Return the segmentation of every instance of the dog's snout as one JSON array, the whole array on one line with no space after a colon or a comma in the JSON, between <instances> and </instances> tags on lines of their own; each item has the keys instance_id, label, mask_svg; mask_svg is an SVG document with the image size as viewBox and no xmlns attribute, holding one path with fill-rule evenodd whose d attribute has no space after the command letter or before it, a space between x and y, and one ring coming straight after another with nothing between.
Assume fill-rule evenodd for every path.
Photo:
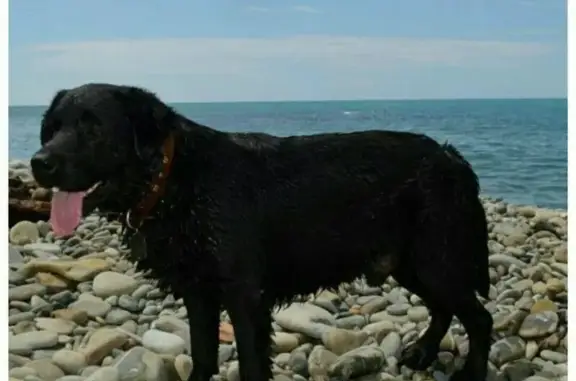
<instances>
[{"instance_id":1,"label":"dog's snout","mask_svg":"<svg viewBox=\"0 0 576 381\"><path fill-rule=\"evenodd\" d=\"M58 162L56 158L52 155L46 152L41 151L32 156L30 164L35 177L45 177L53 175L57 171L58 167Z\"/></svg>"}]
</instances>

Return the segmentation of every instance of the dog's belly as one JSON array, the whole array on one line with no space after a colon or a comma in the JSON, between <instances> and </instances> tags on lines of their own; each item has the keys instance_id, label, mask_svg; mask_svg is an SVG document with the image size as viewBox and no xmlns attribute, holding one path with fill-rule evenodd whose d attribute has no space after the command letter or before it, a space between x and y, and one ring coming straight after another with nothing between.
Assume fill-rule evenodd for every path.
<instances>
[{"instance_id":1,"label":"dog's belly","mask_svg":"<svg viewBox=\"0 0 576 381\"><path fill-rule=\"evenodd\" d=\"M364 234L355 236L342 237L338 235L330 237L320 233L315 239L296 239L287 245L278 245L267 250L266 287L281 293L285 297L300 294L306 294L315 292L320 288L333 288L344 282L349 282L365 274L369 284L375 285L383 283L397 265L399 257L397 248L391 245L391 241L385 242L383 238L384 234L369 237ZM305 236L300 238L310 238L310 234Z\"/></svg>"}]
</instances>

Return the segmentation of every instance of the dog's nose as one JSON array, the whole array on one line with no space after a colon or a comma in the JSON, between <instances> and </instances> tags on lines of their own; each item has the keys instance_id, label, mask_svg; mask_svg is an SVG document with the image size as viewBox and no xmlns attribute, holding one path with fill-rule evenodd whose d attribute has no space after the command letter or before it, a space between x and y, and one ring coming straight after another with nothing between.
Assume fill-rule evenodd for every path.
<instances>
[{"instance_id":1,"label":"dog's nose","mask_svg":"<svg viewBox=\"0 0 576 381\"><path fill-rule=\"evenodd\" d=\"M57 171L58 163L54 156L49 154L45 152L37 152L31 159L30 163L34 174L42 176L52 175Z\"/></svg>"}]
</instances>

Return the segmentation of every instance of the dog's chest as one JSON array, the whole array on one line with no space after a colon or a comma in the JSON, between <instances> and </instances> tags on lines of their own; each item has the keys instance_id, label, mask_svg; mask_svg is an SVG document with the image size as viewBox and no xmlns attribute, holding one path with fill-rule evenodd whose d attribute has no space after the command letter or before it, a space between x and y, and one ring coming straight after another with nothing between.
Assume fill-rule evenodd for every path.
<instances>
[{"instance_id":1,"label":"dog's chest","mask_svg":"<svg viewBox=\"0 0 576 381\"><path fill-rule=\"evenodd\" d=\"M129 256L132 261L137 262L138 269L149 274L150 277L157 280L166 287L173 289L190 286L198 282L213 281L217 276L217 262L211 252L201 247L201 240L193 235L187 236L176 230L176 234L168 234L168 231L156 231L147 226L147 229L132 236L130 240L130 252Z\"/></svg>"}]
</instances>

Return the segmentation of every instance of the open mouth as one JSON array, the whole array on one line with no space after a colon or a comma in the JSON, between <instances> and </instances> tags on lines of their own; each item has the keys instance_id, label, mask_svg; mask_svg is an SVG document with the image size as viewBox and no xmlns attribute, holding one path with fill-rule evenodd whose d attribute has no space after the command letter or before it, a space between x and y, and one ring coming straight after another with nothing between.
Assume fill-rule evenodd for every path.
<instances>
[{"instance_id":1,"label":"open mouth","mask_svg":"<svg viewBox=\"0 0 576 381\"><path fill-rule=\"evenodd\" d=\"M90 194L98 188L102 183L102 181L98 181L100 182L97 182L87 190L84 192L66 192L69 193L84 193L84 196L86 196ZM53 187L52 190L53 193L61 192L60 188L57 187Z\"/></svg>"},{"instance_id":2,"label":"open mouth","mask_svg":"<svg viewBox=\"0 0 576 381\"><path fill-rule=\"evenodd\" d=\"M60 190L59 188L53 188L53 193L51 207L50 221L54 232L56 236L66 236L71 235L79 224L82 216L84 198L95 191L103 182L98 182L85 191L72 192Z\"/></svg>"}]
</instances>

